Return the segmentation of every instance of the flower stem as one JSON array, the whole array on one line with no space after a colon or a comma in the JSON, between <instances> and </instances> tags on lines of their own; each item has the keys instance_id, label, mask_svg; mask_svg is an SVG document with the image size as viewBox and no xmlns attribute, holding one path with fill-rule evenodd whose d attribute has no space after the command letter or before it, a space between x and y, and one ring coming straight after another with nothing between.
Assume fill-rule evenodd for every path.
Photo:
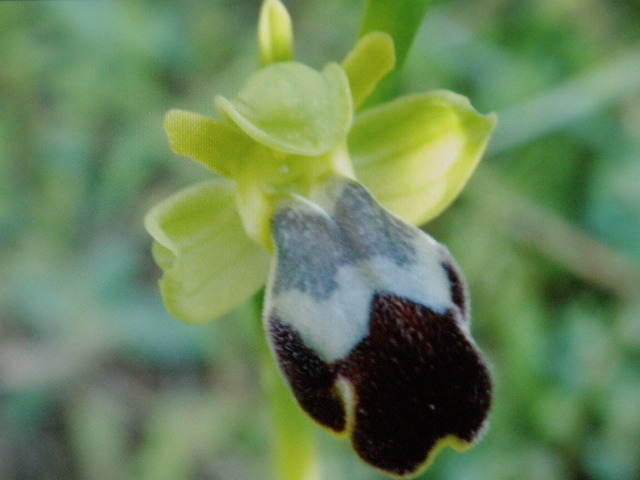
<instances>
[{"instance_id":1,"label":"flower stem","mask_svg":"<svg viewBox=\"0 0 640 480\"><path fill-rule=\"evenodd\" d=\"M264 386L269 398L274 434L274 457L276 480L315 480L319 479L315 442L313 436L313 425L298 406L271 358L266 358L263 364Z\"/></svg>"},{"instance_id":2,"label":"flower stem","mask_svg":"<svg viewBox=\"0 0 640 480\"><path fill-rule=\"evenodd\" d=\"M320 480L313 424L297 404L277 367L264 339L264 335L261 331L262 337L261 373L263 388L268 399L271 418L273 445L273 456L274 480ZM256 295L253 304L255 315L260 319L261 305L261 295Z\"/></svg>"}]
</instances>

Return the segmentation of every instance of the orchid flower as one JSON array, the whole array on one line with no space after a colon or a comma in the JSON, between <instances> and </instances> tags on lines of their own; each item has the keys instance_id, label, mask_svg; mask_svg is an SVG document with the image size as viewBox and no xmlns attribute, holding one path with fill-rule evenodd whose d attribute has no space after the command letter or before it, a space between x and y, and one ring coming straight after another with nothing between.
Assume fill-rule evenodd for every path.
<instances>
[{"instance_id":1,"label":"orchid flower","mask_svg":"<svg viewBox=\"0 0 640 480\"><path fill-rule=\"evenodd\" d=\"M290 17L279 0L265 0L258 27L262 67L245 82L235 98L215 97L219 119L179 110L168 111L164 126L174 152L191 157L219 175L176 194L154 206L144 220L153 238L153 256L163 271L160 287L167 310L179 319L195 324L213 320L237 307L266 284L263 319L268 342L281 371L301 408L321 426L349 438L356 453L370 465L396 476L412 475L424 468L443 444L462 450L476 441L485 430L491 401L491 375L470 333L469 300L463 275L447 249L417 227L438 215L456 198L478 164L495 124L495 116L478 114L466 98L446 90L410 95L361 111L360 107L382 78L395 67L394 39L383 32L365 34L341 63L328 63L320 72L293 60Z\"/></svg>"}]
</instances>

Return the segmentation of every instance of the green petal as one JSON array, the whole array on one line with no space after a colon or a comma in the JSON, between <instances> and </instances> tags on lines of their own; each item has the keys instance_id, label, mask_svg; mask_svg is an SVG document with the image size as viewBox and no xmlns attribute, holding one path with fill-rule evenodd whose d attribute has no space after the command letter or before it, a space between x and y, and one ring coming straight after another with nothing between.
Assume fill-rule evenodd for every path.
<instances>
[{"instance_id":1,"label":"green petal","mask_svg":"<svg viewBox=\"0 0 640 480\"><path fill-rule=\"evenodd\" d=\"M407 96L367 111L357 117L349 137L349 145L357 177L370 188L381 203L392 212L414 224L421 224L435 217L455 199L473 172L481 157L496 123L496 115L480 115L464 97L448 91L435 91L424 94Z\"/></svg>"},{"instance_id":2,"label":"green petal","mask_svg":"<svg viewBox=\"0 0 640 480\"><path fill-rule=\"evenodd\" d=\"M394 69L395 57L393 41L389 35L381 32L373 32L360 39L354 48L343 61L342 65L348 77L354 104L356 110L375 88L381 79Z\"/></svg>"},{"instance_id":3,"label":"green petal","mask_svg":"<svg viewBox=\"0 0 640 480\"><path fill-rule=\"evenodd\" d=\"M285 7L279 0L265 0L261 9L258 27L258 44L260 55L260 60L262 65L268 65L274 63L293 60L293 44L291 20Z\"/></svg>"},{"instance_id":4,"label":"green petal","mask_svg":"<svg viewBox=\"0 0 640 480\"><path fill-rule=\"evenodd\" d=\"M229 124L202 115L180 110L169 110L165 116L164 127L170 141L172 150L178 154L189 156L222 175L231 178L237 178L242 160L251 157L259 146Z\"/></svg>"},{"instance_id":5,"label":"green petal","mask_svg":"<svg viewBox=\"0 0 640 480\"><path fill-rule=\"evenodd\" d=\"M412 42L418 30L430 3L432 3L428 0L367 0L360 30L361 37L370 32L381 31L390 34L394 41L398 66L402 66Z\"/></svg>"},{"instance_id":6,"label":"green petal","mask_svg":"<svg viewBox=\"0 0 640 480\"><path fill-rule=\"evenodd\" d=\"M295 154L316 156L326 153L345 139L352 120L352 104L348 80L344 71L338 64L328 64L321 73L302 64L294 62L285 62L271 65L260 70L250 78L241 90L237 98L232 101L220 96L216 97L216 105L221 112L256 141L276 150Z\"/></svg>"},{"instance_id":7,"label":"green petal","mask_svg":"<svg viewBox=\"0 0 640 480\"><path fill-rule=\"evenodd\" d=\"M164 271L160 286L167 310L177 318L190 323L200 323L215 319L239 305L264 284L268 269L269 255L248 238L244 232L235 205L235 184L222 178L211 181L199 184L177 193L153 207L145 218L145 227L155 240L153 250L155 260Z\"/></svg>"}]
</instances>

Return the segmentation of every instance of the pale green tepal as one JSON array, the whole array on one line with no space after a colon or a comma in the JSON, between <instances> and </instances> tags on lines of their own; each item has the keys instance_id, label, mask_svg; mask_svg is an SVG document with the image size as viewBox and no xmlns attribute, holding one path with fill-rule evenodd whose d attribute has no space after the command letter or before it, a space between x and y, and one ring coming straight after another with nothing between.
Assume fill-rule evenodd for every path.
<instances>
[{"instance_id":1,"label":"pale green tepal","mask_svg":"<svg viewBox=\"0 0 640 480\"><path fill-rule=\"evenodd\" d=\"M294 61L290 21L284 6L277 0L264 1L258 32L262 68L247 80L235 98L215 97L219 120L177 109L166 113L165 128L174 152L192 157L220 176L182 191L154 206L145 218L145 226L154 239L152 254L164 273L160 285L166 307L175 317L190 323L208 322L232 310L260 289L270 277L264 311L271 347L300 404L315 420L334 431L350 434L357 453L375 467L399 476L413 474L431 460L433 452L446 443L463 449L482 432L486 418L478 417L473 435L467 437L452 430L434 436L437 442L405 461L376 460L377 454L358 449L361 421L353 411L365 388L350 377L361 360L344 360L356 350L342 337L342 346L323 344L322 328L306 323L301 326L287 316L305 316L304 307L316 305L309 319L319 312L340 310L332 321L333 328L340 328L337 319L352 307L347 291L327 298L349 278L361 312L374 298L383 313L391 303L405 313L421 306L437 318L451 316L451 330L437 335L465 345L471 385L490 392L490 380L469 332L465 285L457 266L444 247L411 225L421 225L443 211L459 194L479 162L496 122L495 115L480 115L464 97L445 90L409 95L355 114L382 78L394 69L394 42L388 34L376 32L363 36L341 64L329 63L320 72ZM337 380L324 391L344 412L344 426L335 429L331 417L306 404L296 388L305 382L279 351L285 337L326 367ZM384 275L400 275L407 271L419 282L432 284L414 295L390 292L399 283ZM349 326L356 342L366 343L368 321L360 319L357 327ZM489 399L478 396L479 411L488 412ZM312 258L316 251L327 255L327 260ZM318 270L308 277L304 270L312 267ZM313 338L313 348L307 352L308 338ZM418 288L405 279L408 291Z\"/></svg>"},{"instance_id":2,"label":"pale green tepal","mask_svg":"<svg viewBox=\"0 0 640 480\"><path fill-rule=\"evenodd\" d=\"M165 272L160 285L167 308L177 318L192 323L208 322L233 309L257 291L266 280L272 243L269 224L279 197L293 193L309 198L315 185L334 173L360 180L388 210L417 226L425 223L443 211L458 195L477 166L496 122L494 115L480 115L465 98L448 90L409 95L353 116L353 98L361 100L393 66L393 45L388 35L375 33L362 38L342 65L329 64L321 73L297 62L276 63L259 70L245 85L234 100L216 96L216 104L223 114L220 120L181 110L167 112L165 128L175 153L190 156L224 177L197 185L176 194L153 207L145 219L145 226L154 239L154 256ZM369 72L368 81L359 77L357 66L373 64L385 69Z\"/></svg>"}]
</instances>

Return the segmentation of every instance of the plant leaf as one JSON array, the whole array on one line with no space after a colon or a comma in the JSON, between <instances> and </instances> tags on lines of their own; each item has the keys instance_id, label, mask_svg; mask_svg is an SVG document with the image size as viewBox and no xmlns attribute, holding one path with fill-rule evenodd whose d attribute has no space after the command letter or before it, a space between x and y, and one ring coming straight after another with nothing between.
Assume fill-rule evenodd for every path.
<instances>
[{"instance_id":1,"label":"plant leaf","mask_svg":"<svg viewBox=\"0 0 640 480\"><path fill-rule=\"evenodd\" d=\"M429 0L368 0L365 9L360 30L361 38L369 32L378 31L386 32L392 37L395 47L398 67L402 66L415 35L427 11L429 4Z\"/></svg>"}]
</instances>

